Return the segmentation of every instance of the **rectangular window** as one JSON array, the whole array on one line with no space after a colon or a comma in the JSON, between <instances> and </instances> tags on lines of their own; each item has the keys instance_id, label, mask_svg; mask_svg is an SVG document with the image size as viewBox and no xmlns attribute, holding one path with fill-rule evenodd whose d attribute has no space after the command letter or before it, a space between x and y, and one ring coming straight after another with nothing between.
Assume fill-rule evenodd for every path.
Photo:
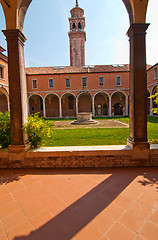
<instances>
[{"instance_id":1,"label":"rectangular window","mask_svg":"<svg viewBox=\"0 0 158 240\"><path fill-rule=\"evenodd\" d=\"M33 89L37 89L37 80L35 79L33 80L32 81L32 87Z\"/></svg>"},{"instance_id":2,"label":"rectangular window","mask_svg":"<svg viewBox=\"0 0 158 240\"><path fill-rule=\"evenodd\" d=\"M104 81L103 77L99 77L99 86L104 86Z\"/></svg>"},{"instance_id":3,"label":"rectangular window","mask_svg":"<svg viewBox=\"0 0 158 240\"><path fill-rule=\"evenodd\" d=\"M120 76L116 76L116 86L120 86L121 84L121 77Z\"/></svg>"},{"instance_id":4,"label":"rectangular window","mask_svg":"<svg viewBox=\"0 0 158 240\"><path fill-rule=\"evenodd\" d=\"M157 67L155 67L154 70L154 79L157 79Z\"/></svg>"},{"instance_id":5,"label":"rectangular window","mask_svg":"<svg viewBox=\"0 0 158 240\"><path fill-rule=\"evenodd\" d=\"M49 88L53 88L54 86L53 79L49 79Z\"/></svg>"},{"instance_id":6,"label":"rectangular window","mask_svg":"<svg viewBox=\"0 0 158 240\"><path fill-rule=\"evenodd\" d=\"M68 77L66 80L66 87L69 88L70 86L70 79Z\"/></svg>"},{"instance_id":7,"label":"rectangular window","mask_svg":"<svg viewBox=\"0 0 158 240\"><path fill-rule=\"evenodd\" d=\"M82 78L82 87L86 87L87 85L87 78Z\"/></svg>"},{"instance_id":8,"label":"rectangular window","mask_svg":"<svg viewBox=\"0 0 158 240\"><path fill-rule=\"evenodd\" d=\"M0 78L3 79L4 79L4 67L2 66L0 66Z\"/></svg>"}]
</instances>

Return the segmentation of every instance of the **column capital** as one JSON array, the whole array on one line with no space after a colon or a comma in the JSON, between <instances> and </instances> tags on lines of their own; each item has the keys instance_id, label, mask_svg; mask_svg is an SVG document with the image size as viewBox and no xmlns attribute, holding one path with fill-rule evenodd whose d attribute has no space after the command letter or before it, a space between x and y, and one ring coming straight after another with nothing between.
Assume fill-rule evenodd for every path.
<instances>
[{"instance_id":1,"label":"column capital","mask_svg":"<svg viewBox=\"0 0 158 240\"><path fill-rule=\"evenodd\" d=\"M14 40L18 39L24 46L24 42L27 40L24 34L18 29L12 29L10 30L4 30L2 31L5 36L6 36L6 40L8 41L9 40Z\"/></svg>"},{"instance_id":2,"label":"column capital","mask_svg":"<svg viewBox=\"0 0 158 240\"><path fill-rule=\"evenodd\" d=\"M142 23L134 23L133 25L132 23L128 30L127 34L130 39L132 36L132 35L141 34L145 33L150 24Z\"/></svg>"}]
</instances>

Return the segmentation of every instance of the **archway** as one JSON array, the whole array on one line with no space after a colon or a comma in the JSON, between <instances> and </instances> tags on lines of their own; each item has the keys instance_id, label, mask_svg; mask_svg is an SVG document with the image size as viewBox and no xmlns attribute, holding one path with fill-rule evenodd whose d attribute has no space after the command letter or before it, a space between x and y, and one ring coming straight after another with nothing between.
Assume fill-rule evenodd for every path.
<instances>
[{"instance_id":1,"label":"archway","mask_svg":"<svg viewBox=\"0 0 158 240\"><path fill-rule=\"evenodd\" d=\"M122 92L115 92L112 96L111 100L112 104L112 115L125 115L125 107L126 101L125 94Z\"/></svg>"},{"instance_id":2,"label":"archway","mask_svg":"<svg viewBox=\"0 0 158 240\"><path fill-rule=\"evenodd\" d=\"M59 117L59 97L57 95L53 94L49 94L45 97L45 101L46 117L48 118Z\"/></svg>"},{"instance_id":3,"label":"archway","mask_svg":"<svg viewBox=\"0 0 158 240\"><path fill-rule=\"evenodd\" d=\"M9 110L8 107L8 100L6 95L0 90L0 112L3 112L4 113Z\"/></svg>"},{"instance_id":4,"label":"archway","mask_svg":"<svg viewBox=\"0 0 158 240\"><path fill-rule=\"evenodd\" d=\"M42 118L43 115L43 98L39 95L31 95L29 99L29 113L32 114L37 113L37 111Z\"/></svg>"},{"instance_id":5,"label":"archway","mask_svg":"<svg viewBox=\"0 0 158 240\"><path fill-rule=\"evenodd\" d=\"M103 116L108 115L109 101L109 97L106 93L102 92L100 92L96 94L94 98L94 103L97 107L97 111L95 111L95 115L98 116ZM98 107L99 105L99 109Z\"/></svg>"},{"instance_id":6,"label":"archway","mask_svg":"<svg viewBox=\"0 0 158 240\"><path fill-rule=\"evenodd\" d=\"M61 100L62 104L62 116L65 117L75 117L76 115L76 99L74 95L70 93L67 93L63 95L61 99L63 100Z\"/></svg>"},{"instance_id":7,"label":"archway","mask_svg":"<svg viewBox=\"0 0 158 240\"><path fill-rule=\"evenodd\" d=\"M78 96L78 112L92 112L92 95L91 97L90 93L86 92L82 93Z\"/></svg>"}]
</instances>

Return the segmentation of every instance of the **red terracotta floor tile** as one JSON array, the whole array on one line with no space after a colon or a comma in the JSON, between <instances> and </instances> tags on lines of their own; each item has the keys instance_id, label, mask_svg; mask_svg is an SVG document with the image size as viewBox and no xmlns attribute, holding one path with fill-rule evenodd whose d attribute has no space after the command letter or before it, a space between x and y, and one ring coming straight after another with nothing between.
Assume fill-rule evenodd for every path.
<instances>
[{"instance_id":1,"label":"red terracotta floor tile","mask_svg":"<svg viewBox=\"0 0 158 240\"><path fill-rule=\"evenodd\" d=\"M22 209L24 213L29 219L35 216L40 214L41 213L46 211L47 209L46 207L39 202L35 201L37 202L34 202L28 205L24 206L23 207Z\"/></svg>"},{"instance_id":2,"label":"red terracotta floor tile","mask_svg":"<svg viewBox=\"0 0 158 240\"><path fill-rule=\"evenodd\" d=\"M133 202L134 201L129 198L124 196L123 196L120 194L114 201L114 203L119 205L121 207L126 209L129 208L129 207Z\"/></svg>"},{"instance_id":3,"label":"red terracotta floor tile","mask_svg":"<svg viewBox=\"0 0 158 240\"><path fill-rule=\"evenodd\" d=\"M13 201L1 207L0 205L0 219L4 219L3 218L12 214L20 209L16 202L17 201Z\"/></svg>"},{"instance_id":4,"label":"red terracotta floor tile","mask_svg":"<svg viewBox=\"0 0 158 240\"><path fill-rule=\"evenodd\" d=\"M14 181L7 184L6 186L9 191L13 193L14 192L18 191L25 188L24 183L23 185L22 181L18 180L20 181Z\"/></svg>"},{"instance_id":5,"label":"red terracotta floor tile","mask_svg":"<svg viewBox=\"0 0 158 240\"><path fill-rule=\"evenodd\" d=\"M46 224L37 231L37 232L40 237L40 239L45 240L45 239L48 240L60 240L69 239L68 236L68 234L59 223L55 220L52 220L54 221L47 223L49 224Z\"/></svg>"},{"instance_id":6,"label":"red terracotta floor tile","mask_svg":"<svg viewBox=\"0 0 158 240\"><path fill-rule=\"evenodd\" d=\"M143 227L140 233L140 235L144 238L146 239L144 240L157 240L158 238L158 227L157 225L152 223L148 221Z\"/></svg>"},{"instance_id":7,"label":"red terracotta floor tile","mask_svg":"<svg viewBox=\"0 0 158 240\"><path fill-rule=\"evenodd\" d=\"M5 194L1 196L0 197L0 205L1 207L13 201L13 200L12 196L8 193L6 194Z\"/></svg>"},{"instance_id":8,"label":"red terracotta floor tile","mask_svg":"<svg viewBox=\"0 0 158 240\"><path fill-rule=\"evenodd\" d=\"M18 226L11 230L7 232L7 235L9 240L20 239L35 240L39 240L39 239L36 234L35 232L34 234L34 230L33 228L29 222L26 222L22 224L23 225Z\"/></svg>"},{"instance_id":9,"label":"red terracotta floor tile","mask_svg":"<svg viewBox=\"0 0 158 240\"><path fill-rule=\"evenodd\" d=\"M67 204L66 204L60 200L54 204L50 209L49 207L49 212L51 212L53 216L55 216L62 212L63 211L68 207Z\"/></svg>"},{"instance_id":10,"label":"red terracotta floor tile","mask_svg":"<svg viewBox=\"0 0 158 240\"><path fill-rule=\"evenodd\" d=\"M145 219L149 217L152 212L153 209L151 209L153 208L147 205L143 202L139 201L135 201L129 206L128 211L129 209L132 213L138 215L136 216L141 216L145 218Z\"/></svg>"},{"instance_id":11,"label":"red terracotta floor tile","mask_svg":"<svg viewBox=\"0 0 158 240\"><path fill-rule=\"evenodd\" d=\"M112 227L106 234L107 237L111 240L133 240L136 236L136 234L129 229L124 226L123 225L119 223L115 223Z\"/></svg>"},{"instance_id":12,"label":"red terracotta floor tile","mask_svg":"<svg viewBox=\"0 0 158 240\"><path fill-rule=\"evenodd\" d=\"M142 225L143 225L145 220L144 217L140 216L142 215L139 216L135 214L134 214L130 211L126 211L124 215L121 217L119 221L121 222L119 223L121 223L133 231L137 233L139 233L139 229L140 230Z\"/></svg>"},{"instance_id":13,"label":"red terracotta floor tile","mask_svg":"<svg viewBox=\"0 0 158 240\"><path fill-rule=\"evenodd\" d=\"M2 221L6 232L26 222L27 220L27 219L23 213L22 214L21 210L18 211L4 218L3 219Z\"/></svg>"},{"instance_id":14,"label":"red terracotta floor tile","mask_svg":"<svg viewBox=\"0 0 158 240\"><path fill-rule=\"evenodd\" d=\"M2 226L2 223L0 221L0 235L4 234L4 230Z\"/></svg>"},{"instance_id":15,"label":"red terracotta floor tile","mask_svg":"<svg viewBox=\"0 0 158 240\"><path fill-rule=\"evenodd\" d=\"M77 240L85 240L83 239L87 240L89 239L92 240L96 240L101 238L101 233L94 228L90 225L88 225L86 226L79 231L75 236L74 234L74 239Z\"/></svg>"},{"instance_id":16,"label":"red terracotta floor tile","mask_svg":"<svg viewBox=\"0 0 158 240\"><path fill-rule=\"evenodd\" d=\"M112 203L106 207L102 212L102 214L103 214L107 215L116 220L117 220L122 216L125 211L125 209L121 207L114 203Z\"/></svg>"},{"instance_id":17,"label":"red terracotta floor tile","mask_svg":"<svg viewBox=\"0 0 158 240\"><path fill-rule=\"evenodd\" d=\"M9 193L6 187L1 188L1 185L0 187L0 196L1 196L5 195Z\"/></svg>"},{"instance_id":18,"label":"red terracotta floor tile","mask_svg":"<svg viewBox=\"0 0 158 240\"><path fill-rule=\"evenodd\" d=\"M143 240L145 239L140 236L135 236L137 237L133 239L136 240Z\"/></svg>"},{"instance_id":19,"label":"red terracotta floor tile","mask_svg":"<svg viewBox=\"0 0 158 240\"><path fill-rule=\"evenodd\" d=\"M38 215L31 218L30 221L34 228L37 229L41 227L50 221L54 218L48 211L44 211L46 212L41 213Z\"/></svg>"},{"instance_id":20,"label":"red terracotta floor tile","mask_svg":"<svg viewBox=\"0 0 158 240\"><path fill-rule=\"evenodd\" d=\"M7 236L4 234L2 235L0 235L0 240L8 240Z\"/></svg>"},{"instance_id":21,"label":"red terracotta floor tile","mask_svg":"<svg viewBox=\"0 0 158 240\"><path fill-rule=\"evenodd\" d=\"M158 211L154 209L150 217L150 221L156 224L158 224Z\"/></svg>"},{"instance_id":22,"label":"red terracotta floor tile","mask_svg":"<svg viewBox=\"0 0 158 240\"><path fill-rule=\"evenodd\" d=\"M94 228L95 228L100 232L104 234L112 225L113 223L114 225L115 220L108 216L99 214L100 215L98 215L89 223L92 224Z\"/></svg>"}]
</instances>

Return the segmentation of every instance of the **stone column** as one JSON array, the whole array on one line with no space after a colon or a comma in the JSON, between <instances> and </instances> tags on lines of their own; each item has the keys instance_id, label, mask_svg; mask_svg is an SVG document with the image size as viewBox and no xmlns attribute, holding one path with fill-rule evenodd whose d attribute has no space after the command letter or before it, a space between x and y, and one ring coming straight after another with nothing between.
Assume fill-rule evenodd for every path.
<instances>
[{"instance_id":1,"label":"stone column","mask_svg":"<svg viewBox=\"0 0 158 240\"><path fill-rule=\"evenodd\" d=\"M8 68L9 86L10 102L11 124L11 146L9 147L9 151L12 152L24 152L25 150L25 144L26 136L23 131L22 129L23 125L27 120L28 115L27 94L27 88L25 71L24 56L24 42L27 40L21 31L17 29L12 29L14 30L7 30L3 31L3 32L6 37L8 48Z\"/></svg>"},{"instance_id":2,"label":"stone column","mask_svg":"<svg viewBox=\"0 0 158 240\"><path fill-rule=\"evenodd\" d=\"M59 117L62 118L62 107L61 98L59 98Z\"/></svg>"},{"instance_id":3,"label":"stone column","mask_svg":"<svg viewBox=\"0 0 158 240\"><path fill-rule=\"evenodd\" d=\"M130 39L130 98L129 103L130 107L129 116L129 138L127 141L127 145L134 149L149 149L149 144L147 140L147 84L146 61L146 31L149 25L149 24L140 23L136 23L131 25L127 33Z\"/></svg>"},{"instance_id":4,"label":"stone column","mask_svg":"<svg viewBox=\"0 0 158 240\"><path fill-rule=\"evenodd\" d=\"M125 113L126 117L128 114L128 96L126 94L126 100Z\"/></svg>"},{"instance_id":5,"label":"stone column","mask_svg":"<svg viewBox=\"0 0 158 240\"><path fill-rule=\"evenodd\" d=\"M150 98L150 115L153 116L153 112L151 111L153 108L153 98Z\"/></svg>"},{"instance_id":6,"label":"stone column","mask_svg":"<svg viewBox=\"0 0 158 240\"><path fill-rule=\"evenodd\" d=\"M76 96L76 116L77 118L78 110L78 98Z\"/></svg>"},{"instance_id":7,"label":"stone column","mask_svg":"<svg viewBox=\"0 0 158 240\"><path fill-rule=\"evenodd\" d=\"M46 118L46 114L45 101L45 97L43 100L43 118Z\"/></svg>"},{"instance_id":8,"label":"stone column","mask_svg":"<svg viewBox=\"0 0 158 240\"><path fill-rule=\"evenodd\" d=\"M95 117L95 113L94 104L94 96L92 96L92 116Z\"/></svg>"},{"instance_id":9,"label":"stone column","mask_svg":"<svg viewBox=\"0 0 158 240\"><path fill-rule=\"evenodd\" d=\"M109 96L109 116L111 116L111 96Z\"/></svg>"}]
</instances>

